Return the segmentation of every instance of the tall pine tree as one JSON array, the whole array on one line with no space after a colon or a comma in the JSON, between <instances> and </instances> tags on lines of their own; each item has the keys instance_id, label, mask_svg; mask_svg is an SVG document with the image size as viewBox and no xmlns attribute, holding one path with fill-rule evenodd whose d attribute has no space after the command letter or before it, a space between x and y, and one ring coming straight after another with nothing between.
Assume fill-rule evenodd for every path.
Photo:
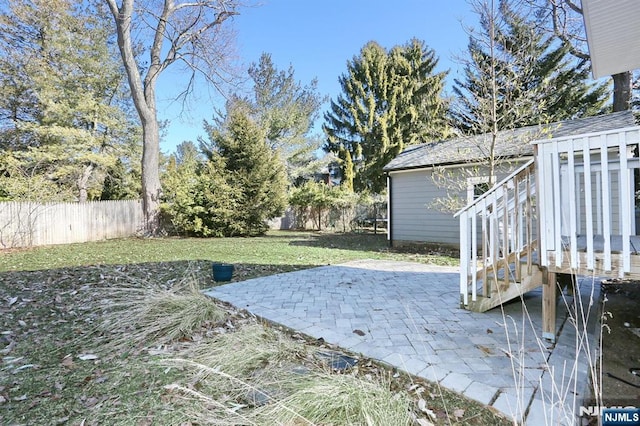
<instances>
[{"instance_id":1,"label":"tall pine tree","mask_svg":"<svg viewBox=\"0 0 640 426\"><path fill-rule=\"evenodd\" d=\"M458 127L467 132L477 134L593 115L603 112L609 97L608 85L588 83L588 69L570 55L567 47L560 44L552 37L536 30L535 23L529 20L508 1L502 0L497 8L492 7L492 3L479 1L474 4L479 15L480 30L471 32L468 48L468 58L464 60L464 80L456 79L453 90L457 99L452 113Z\"/></svg>"},{"instance_id":2,"label":"tall pine tree","mask_svg":"<svg viewBox=\"0 0 640 426\"><path fill-rule=\"evenodd\" d=\"M446 103L442 95L445 73L435 73L438 61L433 50L428 48L422 41L414 39L405 45L393 47L389 52L376 42L370 42L363 47L360 54L347 63L347 72L338 78L343 92L331 103L330 110L324 115L325 121L323 128L327 137L324 149L339 156L341 147L348 151L354 164L354 190L359 191L368 190L377 194L384 189L386 182L381 169L408 145L440 138L447 134L446 115ZM343 160L343 169L348 163Z\"/></svg>"},{"instance_id":3,"label":"tall pine tree","mask_svg":"<svg viewBox=\"0 0 640 426\"><path fill-rule=\"evenodd\" d=\"M295 72L291 66L285 71L276 68L270 54L263 53L258 62L249 66L248 73L253 83L250 95L246 97L233 95L229 105L244 103L250 110L250 114L264 131L268 145L281 156L285 164L289 180L291 184L308 179L319 167L314 153L322 143L310 135L313 125L319 114L319 110L325 99L317 92L317 83L315 79L305 86L295 79ZM216 119L219 125L222 120Z\"/></svg>"},{"instance_id":4,"label":"tall pine tree","mask_svg":"<svg viewBox=\"0 0 640 426\"><path fill-rule=\"evenodd\" d=\"M210 144L201 144L209 163L217 166L209 173L221 173L226 182L235 192L226 196L234 199L235 212L224 228L224 235L231 236L235 235L252 236L263 234L267 229L265 221L282 214L286 205L286 196L287 180L284 164L278 153L269 146L264 129L252 119L246 106L242 103L230 106L226 119L221 127L206 126L209 134Z\"/></svg>"},{"instance_id":5,"label":"tall pine tree","mask_svg":"<svg viewBox=\"0 0 640 426\"><path fill-rule=\"evenodd\" d=\"M32 0L22 1L10 0L0 14L0 81L2 89L0 100L0 152L13 157L12 168L3 167L2 177L10 179L19 175L38 177L43 181L49 181L49 196L55 199L74 199L82 201L99 196L106 171L121 159L121 164L132 164L125 158L136 154L136 136L140 136L133 121L122 90L124 79L107 20L91 2Z\"/></svg>"}]
</instances>

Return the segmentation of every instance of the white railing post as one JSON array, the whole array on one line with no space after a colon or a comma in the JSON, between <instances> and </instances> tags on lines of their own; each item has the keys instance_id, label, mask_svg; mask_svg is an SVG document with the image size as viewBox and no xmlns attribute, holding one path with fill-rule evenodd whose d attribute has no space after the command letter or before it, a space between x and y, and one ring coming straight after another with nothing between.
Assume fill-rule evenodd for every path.
<instances>
[{"instance_id":1,"label":"white railing post","mask_svg":"<svg viewBox=\"0 0 640 426\"><path fill-rule=\"evenodd\" d=\"M610 200L610 180L608 160L608 156L607 135L602 135L601 140L600 153L601 161L602 197L601 201L602 207L602 212L604 247L604 271L611 271L611 223Z\"/></svg>"},{"instance_id":2,"label":"white railing post","mask_svg":"<svg viewBox=\"0 0 640 426\"><path fill-rule=\"evenodd\" d=\"M472 298L474 302L477 300L477 275L476 271L477 267L477 216L475 208L470 211L471 229L471 260L470 265L472 266L469 271L471 274Z\"/></svg>"},{"instance_id":3,"label":"white railing post","mask_svg":"<svg viewBox=\"0 0 640 426\"><path fill-rule=\"evenodd\" d=\"M631 180L629 177L629 173L627 157L627 151L626 138L623 134L619 138L619 142L620 180L619 184L620 190L620 214L622 242L622 268L618 276L623 277L625 272L630 272L630 232L632 216L635 220L631 207L631 201L628 195Z\"/></svg>"},{"instance_id":4,"label":"white railing post","mask_svg":"<svg viewBox=\"0 0 640 426\"><path fill-rule=\"evenodd\" d=\"M568 187L569 191L566 195L569 199L569 227L570 249L570 262L571 268L578 268L577 236L576 221L577 221L576 198L579 195L576 193L575 172L575 166L574 149L572 149L567 153L568 157Z\"/></svg>"},{"instance_id":5,"label":"white railing post","mask_svg":"<svg viewBox=\"0 0 640 426\"><path fill-rule=\"evenodd\" d=\"M460 215L460 292L464 306L468 306L468 277L470 268L469 261L469 236L467 211Z\"/></svg>"},{"instance_id":6,"label":"white railing post","mask_svg":"<svg viewBox=\"0 0 640 426\"><path fill-rule=\"evenodd\" d=\"M560 173L560 159L558 147L558 141L552 141L552 168L551 179L553 194L552 212L554 217L553 222L554 224L553 237L555 249L555 260L556 267L561 267L563 254L562 249L562 218L561 199L560 194L561 190Z\"/></svg>"},{"instance_id":7,"label":"white railing post","mask_svg":"<svg viewBox=\"0 0 640 426\"><path fill-rule=\"evenodd\" d=\"M583 153L584 173L585 221L587 245L587 258L586 260L588 270L594 270L594 251L593 240L594 236L593 227L593 213L591 171L591 162L590 143L588 138L583 139Z\"/></svg>"}]
</instances>

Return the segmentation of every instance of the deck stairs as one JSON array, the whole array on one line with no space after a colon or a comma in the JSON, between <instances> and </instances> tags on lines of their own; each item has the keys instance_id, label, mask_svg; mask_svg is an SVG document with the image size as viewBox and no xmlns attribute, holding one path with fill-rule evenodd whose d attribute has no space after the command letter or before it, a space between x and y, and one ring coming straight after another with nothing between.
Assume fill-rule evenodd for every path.
<instances>
[{"instance_id":1,"label":"deck stairs","mask_svg":"<svg viewBox=\"0 0 640 426\"><path fill-rule=\"evenodd\" d=\"M640 200L638 179L640 175L640 126L534 141L534 157L456 214L460 221L460 303L463 308L480 312L487 311L542 285L542 331L545 338L554 340L557 296L556 274L640 279L640 218L637 214Z\"/></svg>"},{"instance_id":2,"label":"deck stairs","mask_svg":"<svg viewBox=\"0 0 640 426\"><path fill-rule=\"evenodd\" d=\"M545 276L541 267L536 262L528 266L526 260L520 262L516 270L516 263L509 263L509 269L505 272L505 268L498 269L498 274L491 272L487 275L485 287L485 279L481 276L477 278L477 282L478 286L475 301L472 296L467 302L466 309L476 312L485 312L507 302L519 297L525 293L535 289L544 284ZM485 274L481 267L477 274Z\"/></svg>"},{"instance_id":3,"label":"deck stairs","mask_svg":"<svg viewBox=\"0 0 640 426\"><path fill-rule=\"evenodd\" d=\"M461 307L472 311L483 312L494 308L544 284L546 280L545 270L538 263L537 243L535 164L531 159L484 194L456 214L461 219L461 268L460 281Z\"/></svg>"}]
</instances>

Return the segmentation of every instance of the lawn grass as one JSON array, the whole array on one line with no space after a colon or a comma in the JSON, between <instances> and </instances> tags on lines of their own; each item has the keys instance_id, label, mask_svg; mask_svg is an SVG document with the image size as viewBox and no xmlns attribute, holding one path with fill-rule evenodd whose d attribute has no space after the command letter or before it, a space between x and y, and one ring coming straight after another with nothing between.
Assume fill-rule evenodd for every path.
<instances>
[{"instance_id":1,"label":"lawn grass","mask_svg":"<svg viewBox=\"0 0 640 426\"><path fill-rule=\"evenodd\" d=\"M164 424L234 424L240 418L250 419L248 424L272 424L273 416L286 414L287 409L270 412L268 406L252 408L247 402L247 387L256 383L265 388L289 392L279 403L305 417L321 421L313 392L365 392L359 401L335 398L334 413L342 413L341 404L349 404L349 418L386 418L375 410L385 405L368 399L376 395L387 401L392 394L395 408L402 407L408 395L413 403L429 394L428 404L438 416L435 424L509 424L489 410L458 395L423 384L418 385L408 375L392 375L379 365L362 360L362 365L348 377L332 378L312 355L319 343L256 323L256 318L222 304L215 305L225 310L224 318L205 309L194 313L181 301L184 276L211 284L210 260L236 263L241 278L365 258L403 260L455 265L456 260L430 251L398 252L387 249L385 235L356 234L352 235L275 232L261 238L199 239L130 239L9 251L0 256L0 424L139 425ZM176 328L175 339L167 339L171 329L156 336L154 328L140 340L117 334L101 327L114 319L140 326L149 318L144 306L167 309L167 318L185 319L189 314L204 321L166 321ZM188 362L203 364L213 372L222 367L233 374L235 387L211 374L206 382L201 370L194 373ZM311 370L310 380L290 380L297 364ZM184 365L168 364L171 359L184 359ZM461 410L467 413L463 418L448 414ZM123 297L131 307L113 303ZM414 412L424 419L426 415L414 406ZM167 297L167 301L158 304L157 297ZM331 385L346 386L327 391ZM135 298L127 298L132 288Z\"/></svg>"},{"instance_id":2,"label":"lawn grass","mask_svg":"<svg viewBox=\"0 0 640 426\"><path fill-rule=\"evenodd\" d=\"M458 263L458 257L442 256L450 252L425 249L411 252L396 251L388 247L386 234L333 234L310 232L271 231L265 237L247 238L199 239L195 238L120 239L86 243L41 247L7 251L0 253L0 271L26 271L94 265L112 265L203 260L258 265L273 265L297 267L325 265L366 258L376 259L404 260L449 265Z\"/></svg>"}]
</instances>

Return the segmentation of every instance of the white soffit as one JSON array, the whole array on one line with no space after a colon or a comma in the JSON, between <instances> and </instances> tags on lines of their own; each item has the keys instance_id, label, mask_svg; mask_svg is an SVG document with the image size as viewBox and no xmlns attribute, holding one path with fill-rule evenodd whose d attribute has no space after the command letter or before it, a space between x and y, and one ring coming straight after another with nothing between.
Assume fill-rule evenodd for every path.
<instances>
[{"instance_id":1,"label":"white soffit","mask_svg":"<svg viewBox=\"0 0 640 426\"><path fill-rule=\"evenodd\" d=\"M640 0L582 0L582 5L587 37L592 66L592 71L594 79L640 68Z\"/></svg>"}]
</instances>

